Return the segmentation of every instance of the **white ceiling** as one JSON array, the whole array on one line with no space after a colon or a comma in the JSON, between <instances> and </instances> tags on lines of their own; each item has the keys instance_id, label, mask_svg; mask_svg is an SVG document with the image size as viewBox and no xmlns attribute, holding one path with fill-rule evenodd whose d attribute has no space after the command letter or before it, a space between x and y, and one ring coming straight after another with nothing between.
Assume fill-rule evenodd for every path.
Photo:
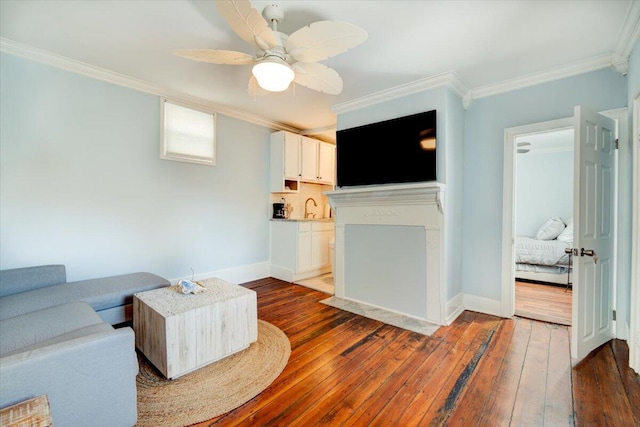
<instances>
[{"instance_id":1,"label":"white ceiling","mask_svg":"<svg viewBox=\"0 0 640 427\"><path fill-rule=\"evenodd\" d=\"M200 98L232 110L305 130L335 126L336 114L330 107L448 72L454 72L464 90L476 90L520 78L587 63L602 63L602 58L625 59L638 36L639 7L636 0L574 1L450 1L314 0L277 2L286 15L278 30L288 34L318 20L338 20L354 24L368 31L368 39L360 46L322 62L338 71L344 82L344 91L338 95L327 95L298 86L283 93L271 94L254 99L246 92L251 66L215 65L191 61L172 55L174 49L197 48L236 50L253 54L253 48L238 37L218 14L214 1L180 0L116 0L28 1L0 0L0 35L5 43L24 45L127 76L168 90ZM270 1L252 1L260 12Z\"/></svg>"}]
</instances>

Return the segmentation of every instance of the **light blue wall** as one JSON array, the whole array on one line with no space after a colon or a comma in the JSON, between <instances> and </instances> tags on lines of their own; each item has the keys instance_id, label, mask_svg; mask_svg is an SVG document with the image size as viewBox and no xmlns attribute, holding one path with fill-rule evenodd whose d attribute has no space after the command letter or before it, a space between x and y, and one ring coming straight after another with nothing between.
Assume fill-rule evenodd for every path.
<instances>
[{"instance_id":1,"label":"light blue wall","mask_svg":"<svg viewBox=\"0 0 640 427\"><path fill-rule=\"evenodd\" d=\"M625 107L627 100L627 83L625 78L611 68L596 71L472 101L465 115L464 178L463 259L463 292L496 300L500 300L501 279L503 176L504 130L508 128L572 116L574 105L583 105L597 111ZM630 234L630 230L621 229L620 234Z\"/></svg>"},{"instance_id":2,"label":"light blue wall","mask_svg":"<svg viewBox=\"0 0 640 427\"><path fill-rule=\"evenodd\" d=\"M573 161L574 151L570 151L539 153L532 151L526 154L517 155L516 190L516 235L535 236L539 228L549 217L558 216L566 223L573 217Z\"/></svg>"},{"instance_id":3,"label":"light blue wall","mask_svg":"<svg viewBox=\"0 0 640 427\"><path fill-rule=\"evenodd\" d=\"M444 147L446 155L446 178L447 190L445 198L445 216L446 220L445 227L445 252L447 256L445 263L448 284L446 298L449 300L462 292L462 267L463 261L461 255L463 242L462 227L463 212L464 134L464 119L465 113L463 105L459 97L450 90L446 90L446 112L447 116L446 127L446 143Z\"/></svg>"},{"instance_id":4,"label":"light blue wall","mask_svg":"<svg viewBox=\"0 0 640 427\"><path fill-rule=\"evenodd\" d=\"M337 118L337 129L342 130L362 125L432 110L437 110L437 180L446 184L445 197L445 248L446 300L451 299L462 291L462 259L460 255L462 250L462 230L460 226L462 219L463 176L464 110L461 99L449 89L444 87L418 93L376 104L352 111L339 114Z\"/></svg>"},{"instance_id":5,"label":"light blue wall","mask_svg":"<svg viewBox=\"0 0 640 427\"><path fill-rule=\"evenodd\" d=\"M269 219L268 156L269 129L220 115L217 119L217 166L213 167L159 159L159 98L2 53L0 64L1 87L0 98L0 267L9 268L48 263L66 263L69 280L148 270L170 279L191 275L191 267L199 274L269 261Z\"/></svg>"}]
</instances>

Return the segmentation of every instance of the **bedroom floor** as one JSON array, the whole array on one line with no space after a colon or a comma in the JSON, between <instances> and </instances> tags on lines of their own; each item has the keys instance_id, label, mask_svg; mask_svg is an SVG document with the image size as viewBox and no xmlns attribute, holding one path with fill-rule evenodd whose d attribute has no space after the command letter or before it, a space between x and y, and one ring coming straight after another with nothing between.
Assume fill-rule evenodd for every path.
<instances>
[{"instance_id":1,"label":"bedroom floor","mask_svg":"<svg viewBox=\"0 0 640 427\"><path fill-rule=\"evenodd\" d=\"M572 314L572 291L564 287L531 283L516 281L515 298L515 315L532 319L558 324L571 326Z\"/></svg>"},{"instance_id":2,"label":"bedroom floor","mask_svg":"<svg viewBox=\"0 0 640 427\"><path fill-rule=\"evenodd\" d=\"M332 273L328 273L306 279L305 279L294 282L296 284L300 285L316 290L332 295L334 295L334 283Z\"/></svg>"}]
</instances>

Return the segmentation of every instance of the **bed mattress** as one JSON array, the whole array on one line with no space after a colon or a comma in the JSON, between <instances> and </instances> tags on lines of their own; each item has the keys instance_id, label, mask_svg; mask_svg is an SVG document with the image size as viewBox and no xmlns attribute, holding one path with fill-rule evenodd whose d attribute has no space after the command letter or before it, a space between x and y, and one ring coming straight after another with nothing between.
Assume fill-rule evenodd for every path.
<instances>
[{"instance_id":1,"label":"bed mattress","mask_svg":"<svg viewBox=\"0 0 640 427\"><path fill-rule=\"evenodd\" d=\"M550 266L569 266L569 255L565 253L565 249L572 247L572 242L553 240L539 240L529 237L521 236L517 236L515 244L515 260L516 264L528 264Z\"/></svg>"},{"instance_id":2,"label":"bed mattress","mask_svg":"<svg viewBox=\"0 0 640 427\"><path fill-rule=\"evenodd\" d=\"M521 272L547 273L550 274L567 274L571 269L567 266L557 266L559 265L551 266L544 265L526 264L516 263L516 277Z\"/></svg>"}]
</instances>

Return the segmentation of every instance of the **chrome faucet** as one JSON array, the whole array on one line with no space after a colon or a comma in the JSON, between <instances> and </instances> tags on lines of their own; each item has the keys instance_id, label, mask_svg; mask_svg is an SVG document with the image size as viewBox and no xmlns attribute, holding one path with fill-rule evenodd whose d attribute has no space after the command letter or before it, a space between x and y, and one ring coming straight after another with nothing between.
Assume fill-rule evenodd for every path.
<instances>
[{"instance_id":1,"label":"chrome faucet","mask_svg":"<svg viewBox=\"0 0 640 427\"><path fill-rule=\"evenodd\" d=\"M308 210L307 206L309 201L311 200L313 203L313 205L317 207L317 205L316 201L312 198L308 198L305 202L305 209L304 218L306 219L310 216L315 217L315 214L313 213L308 212Z\"/></svg>"}]
</instances>

